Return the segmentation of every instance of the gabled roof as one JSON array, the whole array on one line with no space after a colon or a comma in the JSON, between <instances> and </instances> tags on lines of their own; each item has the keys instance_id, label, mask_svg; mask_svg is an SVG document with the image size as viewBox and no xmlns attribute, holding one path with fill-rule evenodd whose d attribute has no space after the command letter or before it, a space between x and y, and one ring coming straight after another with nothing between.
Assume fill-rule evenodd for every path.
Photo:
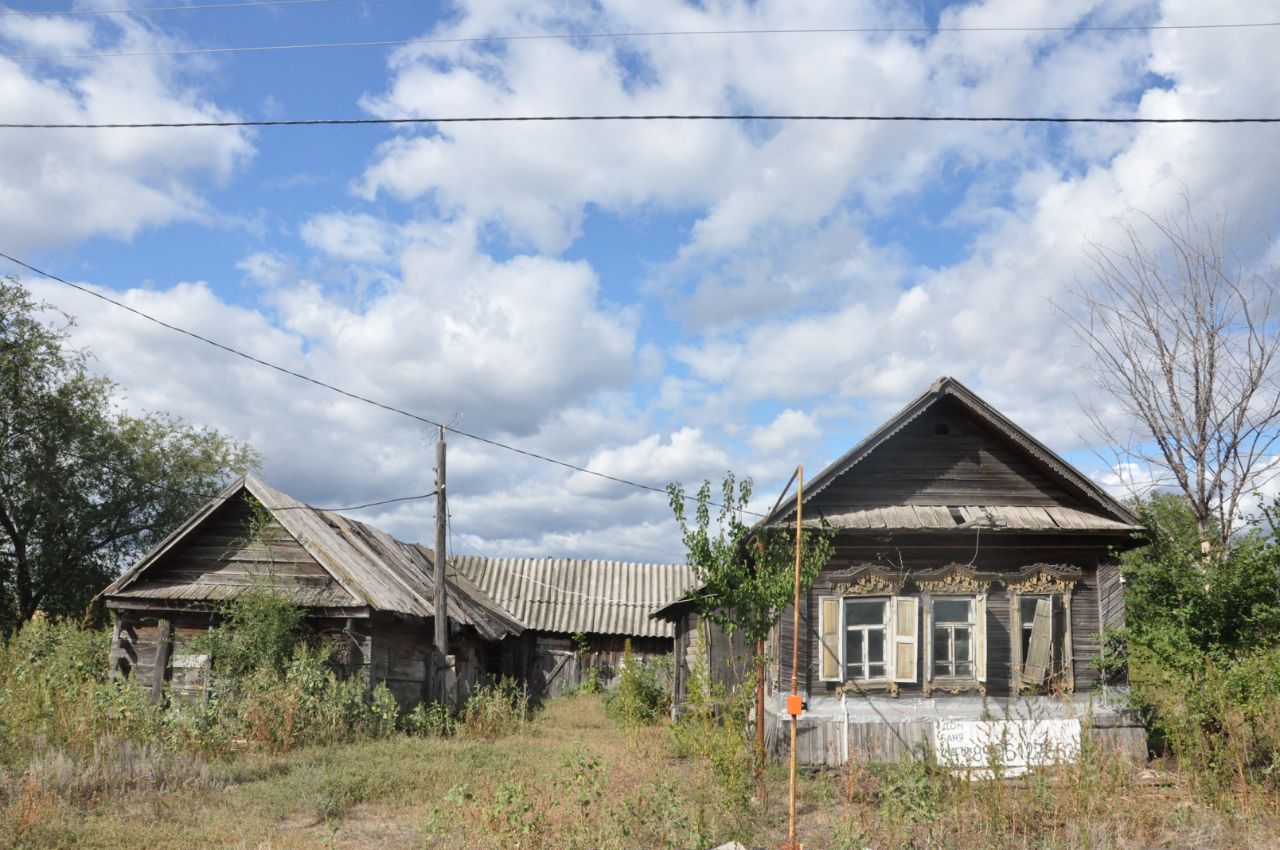
<instances>
[{"instance_id":1,"label":"gabled roof","mask_svg":"<svg viewBox=\"0 0 1280 850\"><path fill-rule=\"evenodd\" d=\"M455 568L525 624L527 628L569 634L577 632L645 637L673 637L674 625L649 618L649 613L678 599L695 584L691 568L685 564L646 564L599 560L532 558L494 558L467 556L451 559Z\"/></svg>"},{"instance_id":2,"label":"gabled roof","mask_svg":"<svg viewBox=\"0 0 1280 850\"><path fill-rule=\"evenodd\" d=\"M835 481L854 468L920 416L944 400L952 399L1020 452L1066 490L1076 495L1090 510L1078 510L1067 507L1035 508L1001 505L960 505L961 521L945 517L936 509L918 506L883 506L866 510L848 511L849 516L828 516L828 520L842 527L886 528L940 530L983 523L996 529L1128 532L1142 529L1139 520L1131 511L1043 444L955 379L943 375L923 393L806 484L804 500L807 504ZM781 504L760 523L764 524L783 522L795 512L793 501Z\"/></svg>"},{"instance_id":3,"label":"gabled roof","mask_svg":"<svg viewBox=\"0 0 1280 850\"><path fill-rule=\"evenodd\" d=\"M190 537L227 501L248 494L258 501L331 576L338 586L312 598L304 596L295 601L315 607L358 607L419 617L434 616L433 551L422 546L402 542L374 527L304 504L248 474L232 483L101 593L105 599L174 599L186 602L228 599L226 588L213 585L180 593L147 584L146 573L181 543ZM522 631L524 626L462 575L448 577L447 616L459 623L472 626L483 636L494 641Z\"/></svg>"}]
</instances>

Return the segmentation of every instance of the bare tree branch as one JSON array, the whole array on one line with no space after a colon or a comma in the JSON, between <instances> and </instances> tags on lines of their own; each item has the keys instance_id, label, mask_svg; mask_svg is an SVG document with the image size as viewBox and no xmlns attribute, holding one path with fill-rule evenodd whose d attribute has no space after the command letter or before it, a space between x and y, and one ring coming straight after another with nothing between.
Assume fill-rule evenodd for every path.
<instances>
[{"instance_id":1,"label":"bare tree branch","mask_svg":"<svg viewBox=\"0 0 1280 850\"><path fill-rule=\"evenodd\" d=\"M1280 472L1280 298L1275 270L1260 272L1245 267L1232 249L1224 215L1207 222L1196 218L1189 197L1184 196L1181 210L1161 221L1143 213L1122 223L1121 248L1090 242L1085 249L1091 277L1071 290L1079 310L1058 309L1092 356L1086 367L1092 382L1115 407L1086 409L1087 418L1121 458L1153 468L1157 481L1175 485L1189 499L1206 549L1226 544L1250 494Z\"/></svg>"}]
</instances>

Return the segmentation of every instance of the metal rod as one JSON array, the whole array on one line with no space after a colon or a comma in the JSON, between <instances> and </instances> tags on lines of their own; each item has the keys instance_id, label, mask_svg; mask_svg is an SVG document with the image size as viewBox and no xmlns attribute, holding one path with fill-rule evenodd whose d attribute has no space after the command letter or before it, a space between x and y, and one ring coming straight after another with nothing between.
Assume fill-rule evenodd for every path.
<instances>
[{"instance_id":1,"label":"metal rod","mask_svg":"<svg viewBox=\"0 0 1280 850\"><path fill-rule=\"evenodd\" d=\"M797 482L796 523L793 614L793 653L791 673L791 693L789 711L791 715L790 746L789 819L789 828L787 850L801 850L802 845L797 842L796 835L798 759L797 748L799 706L793 705L798 699L798 673L800 634L800 593L803 538L802 537L802 506L804 479L802 465L797 467Z\"/></svg>"}]
</instances>

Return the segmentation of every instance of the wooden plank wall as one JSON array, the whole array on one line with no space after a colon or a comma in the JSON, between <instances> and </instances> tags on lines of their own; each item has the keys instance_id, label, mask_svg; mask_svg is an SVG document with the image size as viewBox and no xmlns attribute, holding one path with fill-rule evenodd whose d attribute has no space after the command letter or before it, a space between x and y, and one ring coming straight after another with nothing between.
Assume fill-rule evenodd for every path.
<instances>
[{"instance_id":1,"label":"wooden plank wall","mask_svg":"<svg viewBox=\"0 0 1280 850\"><path fill-rule=\"evenodd\" d=\"M1078 498L1068 494L1039 468L952 400L943 400L909 424L855 466L856 471L829 485L812 502L814 509L834 509L841 507L899 505L1025 505L1082 507ZM937 434L938 426L945 426L948 434Z\"/></svg>"},{"instance_id":2,"label":"wooden plank wall","mask_svg":"<svg viewBox=\"0 0 1280 850\"><path fill-rule=\"evenodd\" d=\"M332 581L325 569L273 517L256 531L256 536L251 540L253 514L248 504L240 500L229 500L206 521L195 536L177 547L146 573L144 581L180 585L188 584L243 585L269 578L273 584L298 584L306 586L326 586Z\"/></svg>"},{"instance_id":3,"label":"wooden plank wall","mask_svg":"<svg viewBox=\"0 0 1280 850\"><path fill-rule=\"evenodd\" d=\"M841 534L833 561L816 580L810 593L802 600L801 617L800 687L806 695L835 695L837 684L820 682L816 664L818 643L816 606L818 597L834 593L831 572L866 563L875 563L887 569L905 568L909 572L935 569L950 563L973 563L975 569L1010 575L1035 563L1065 564L1081 568L1071 601L1074 672L1077 690L1091 689L1098 681L1092 662L1100 651L1098 636L1099 621L1098 565L1114 563L1109 550L1115 541L1106 537L1062 536L959 532L899 535L886 542L866 544L867 535ZM997 581L989 590L987 612L988 670L987 693L997 697L1013 693L1011 616L1009 594ZM789 690L792 642L792 617L790 605L782 616L778 645L780 690ZM902 695L923 694L923 644L921 640L920 676L916 683L899 685Z\"/></svg>"}]
</instances>

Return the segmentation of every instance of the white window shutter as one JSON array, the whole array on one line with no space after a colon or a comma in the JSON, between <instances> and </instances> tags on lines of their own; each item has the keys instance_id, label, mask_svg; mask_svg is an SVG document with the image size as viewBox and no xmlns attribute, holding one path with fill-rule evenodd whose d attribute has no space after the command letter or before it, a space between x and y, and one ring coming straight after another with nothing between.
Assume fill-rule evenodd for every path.
<instances>
[{"instance_id":1,"label":"white window shutter","mask_svg":"<svg viewBox=\"0 0 1280 850\"><path fill-rule=\"evenodd\" d=\"M819 676L821 681L842 681L841 668L841 629L840 598L831 596L824 596L819 598L819 619L820 653Z\"/></svg>"},{"instance_id":2,"label":"white window shutter","mask_svg":"<svg viewBox=\"0 0 1280 850\"><path fill-rule=\"evenodd\" d=\"M987 682L987 595L983 593L978 595L975 601L975 640L974 644L976 677L979 682Z\"/></svg>"},{"instance_id":3,"label":"white window shutter","mask_svg":"<svg viewBox=\"0 0 1280 850\"><path fill-rule=\"evenodd\" d=\"M918 658L919 600L914 597L894 597L893 602L893 653L892 657L894 666L893 681L901 683L915 683L918 677Z\"/></svg>"}]
</instances>

